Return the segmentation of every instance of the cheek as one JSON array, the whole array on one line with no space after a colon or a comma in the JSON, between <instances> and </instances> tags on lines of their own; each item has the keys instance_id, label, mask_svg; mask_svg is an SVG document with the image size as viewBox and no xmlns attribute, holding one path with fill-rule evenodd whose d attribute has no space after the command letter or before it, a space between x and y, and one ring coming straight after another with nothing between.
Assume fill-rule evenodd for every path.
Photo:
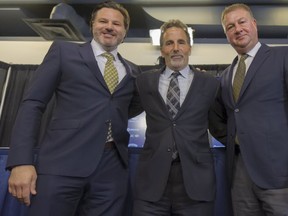
<instances>
[{"instance_id":1,"label":"cheek","mask_svg":"<svg viewBox=\"0 0 288 216\"><path fill-rule=\"evenodd\" d=\"M226 37L228 42L230 42L233 38L233 34L226 33Z\"/></svg>"},{"instance_id":2,"label":"cheek","mask_svg":"<svg viewBox=\"0 0 288 216\"><path fill-rule=\"evenodd\" d=\"M100 28L95 25L92 26L92 31L94 34L98 33L99 29Z\"/></svg>"},{"instance_id":3,"label":"cheek","mask_svg":"<svg viewBox=\"0 0 288 216\"><path fill-rule=\"evenodd\" d=\"M161 55L164 57L168 55L167 52L168 54L167 50L163 49L162 51L161 49Z\"/></svg>"},{"instance_id":4,"label":"cheek","mask_svg":"<svg viewBox=\"0 0 288 216\"><path fill-rule=\"evenodd\" d=\"M115 31L118 32L119 35L126 35L126 30L121 27L119 27L115 28Z\"/></svg>"}]
</instances>

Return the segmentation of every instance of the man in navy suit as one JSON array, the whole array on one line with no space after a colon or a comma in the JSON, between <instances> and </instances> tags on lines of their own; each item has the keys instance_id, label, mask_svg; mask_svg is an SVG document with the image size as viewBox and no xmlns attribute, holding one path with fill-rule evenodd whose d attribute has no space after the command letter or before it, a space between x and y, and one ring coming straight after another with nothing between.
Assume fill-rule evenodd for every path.
<instances>
[{"instance_id":1,"label":"man in navy suit","mask_svg":"<svg viewBox=\"0 0 288 216\"><path fill-rule=\"evenodd\" d=\"M165 67L143 73L137 77L136 83L143 107L146 113L146 120L147 126L145 143L139 159L136 171L135 199L133 212L133 216L158 216L162 215L205 216L212 216L215 196L215 178L213 158L208 138L209 111L213 106L220 84L215 78L188 65L189 57L191 53L190 37L188 31L187 26L178 20L171 20L161 26L160 47L162 56L165 60ZM180 108L176 114L169 107L168 94L169 85L175 73L180 92L179 98Z\"/></svg>"},{"instance_id":2,"label":"man in navy suit","mask_svg":"<svg viewBox=\"0 0 288 216\"><path fill-rule=\"evenodd\" d=\"M129 134L127 130L128 117L136 115L140 112L138 97L134 87L136 75L140 72L135 65L122 58L117 51L117 47L123 40L128 31L130 19L127 11L120 4L111 1L98 4L93 12L91 20L91 29L93 33L93 41L82 44L64 42L54 42L37 71L36 75L27 92L20 107L13 131L7 166L12 171L9 180L9 192L23 203L30 206L29 215L34 216L61 216L84 215L88 216L107 215L122 215L128 184L128 148ZM54 94L56 99L56 106L38 153L36 163L33 162L33 149L39 133L41 118L47 104ZM106 59L102 54L107 52L112 54L114 59L113 63L117 70L119 80L115 91L110 91L103 77ZM113 135L107 140L108 129L111 125Z\"/></svg>"},{"instance_id":3,"label":"man in navy suit","mask_svg":"<svg viewBox=\"0 0 288 216\"><path fill-rule=\"evenodd\" d=\"M257 28L256 21L249 7L243 4L234 4L224 9L221 20L224 31L229 42L236 51L238 55L229 67L225 70L221 79L222 93L222 99L224 103L227 117L228 138L227 139L227 155L229 178L232 185L232 196L234 212L236 216L258 216L269 215L278 216L288 215L288 47L270 47L258 41ZM237 100L233 98L233 91L236 74L236 69L239 63L240 56L247 54L245 62L245 78Z\"/></svg>"}]
</instances>

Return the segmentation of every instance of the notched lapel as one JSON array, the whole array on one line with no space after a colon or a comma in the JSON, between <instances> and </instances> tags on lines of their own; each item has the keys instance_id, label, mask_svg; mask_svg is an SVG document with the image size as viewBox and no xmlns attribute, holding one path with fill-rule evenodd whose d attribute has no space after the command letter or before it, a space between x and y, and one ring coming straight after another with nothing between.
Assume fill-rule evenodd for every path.
<instances>
[{"instance_id":1,"label":"notched lapel","mask_svg":"<svg viewBox=\"0 0 288 216\"><path fill-rule=\"evenodd\" d=\"M190 66L190 68L194 74L194 76L189 88L186 96L178 112L175 117L175 119L179 117L177 116L180 116L182 112L184 112L187 107L188 103L191 103L191 99L192 100L196 97L192 96L201 91L202 85L203 83L201 81L200 74L198 73L203 73L205 72L196 71L198 70L193 67L194 66Z\"/></svg>"},{"instance_id":2,"label":"notched lapel","mask_svg":"<svg viewBox=\"0 0 288 216\"><path fill-rule=\"evenodd\" d=\"M167 110L166 106L166 102L161 95L159 91L159 82L160 76L163 71L164 70L156 70L151 72L151 79L150 77L147 81L152 83L147 83L147 86L150 87L149 91L153 96L154 98L155 96L157 101L161 101L162 107Z\"/></svg>"},{"instance_id":3,"label":"notched lapel","mask_svg":"<svg viewBox=\"0 0 288 216\"><path fill-rule=\"evenodd\" d=\"M144 92L150 94L153 99L153 104L156 103L158 108L159 109L160 109L163 114L164 112L166 116L170 116L168 110L166 106L166 102L161 95L159 91L159 82L160 76L163 71L166 68L164 67L160 69L155 69L151 71L147 72L143 72L145 73L149 73L149 75L147 74L145 81L147 83L143 83L140 85L144 85L147 90Z\"/></svg>"},{"instance_id":4,"label":"notched lapel","mask_svg":"<svg viewBox=\"0 0 288 216\"><path fill-rule=\"evenodd\" d=\"M229 70L227 76L225 78L224 82L227 83L227 87L229 90L229 94L228 96L233 105L235 105L235 103L233 95L233 85L232 81L233 75L233 70L236 65L238 58L239 57L235 57L231 65L228 70Z\"/></svg>"},{"instance_id":5,"label":"notched lapel","mask_svg":"<svg viewBox=\"0 0 288 216\"><path fill-rule=\"evenodd\" d=\"M246 74L243 85L240 92L239 99L238 99L240 102L242 96L249 85L249 84L251 81L259 71L260 66L266 61L266 59L269 55L270 50L267 46L263 45L262 45L258 51L251 64Z\"/></svg>"},{"instance_id":6,"label":"notched lapel","mask_svg":"<svg viewBox=\"0 0 288 216\"><path fill-rule=\"evenodd\" d=\"M119 89L123 87L125 87L125 86L127 83L128 82L132 79L133 79L132 74L133 74L133 70L128 62L118 53L118 57L124 66L126 70L126 74L124 78L119 82L115 89L115 92Z\"/></svg>"},{"instance_id":7,"label":"notched lapel","mask_svg":"<svg viewBox=\"0 0 288 216\"><path fill-rule=\"evenodd\" d=\"M81 56L82 56L83 60L86 64L90 70L97 79L103 86L104 87L109 91L109 90L101 73L94 55L90 42L86 42L88 43L81 44L79 47L79 51Z\"/></svg>"}]
</instances>

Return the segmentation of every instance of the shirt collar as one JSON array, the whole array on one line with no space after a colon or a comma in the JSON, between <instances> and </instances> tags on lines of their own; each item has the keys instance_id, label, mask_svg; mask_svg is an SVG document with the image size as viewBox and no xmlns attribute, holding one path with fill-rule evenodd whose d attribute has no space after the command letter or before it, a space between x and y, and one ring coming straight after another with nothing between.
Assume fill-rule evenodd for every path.
<instances>
[{"instance_id":1,"label":"shirt collar","mask_svg":"<svg viewBox=\"0 0 288 216\"><path fill-rule=\"evenodd\" d=\"M253 47L255 48L253 48L248 52L247 53L249 57L253 57L253 59L260 48L261 47L261 43L259 42ZM239 58L240 60L240 55Z\"/></svg>"},{"instance_id":2,"label":"shirt collar","mask_svg":"<svg viewBox=\"0 0 288 216\"><path fill-rule=\"evenodd\" d=\"M190 68L188 64L186 67L179 71L180 75L185 78L187 78L190 71ZM167 66L163 72L163 74L166 78L170 78L172 73L175 71L173 70L168 67Z\"/></svg>"},{"instance_id":3,"label":"shirt collar","mask_svg":"<svg viewBox=\"0 0 288 216\"><path fill-rule=\"evenodd\" d=\"M93 38L91 41L91 45L94 53L97 57L102 55L102 54L106 52L98 42L96 42ZM119 59L118 58L117 53L117 49L114 50L110 52L114 57L115 60Z\"/></svg>"}]
</instances>

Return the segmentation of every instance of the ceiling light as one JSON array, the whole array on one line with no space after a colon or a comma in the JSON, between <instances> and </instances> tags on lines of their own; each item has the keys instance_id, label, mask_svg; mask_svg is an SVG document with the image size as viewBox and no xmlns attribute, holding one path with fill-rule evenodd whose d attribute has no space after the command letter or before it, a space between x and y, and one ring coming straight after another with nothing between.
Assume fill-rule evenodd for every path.
<instances>
[{"instance_id":1,"label":"ceiling light","mask_svg":"<svg viewBox=\"0 0 288 216\"><path fill-rule=\"evenodd\" d=\"M151 39L152 45L156 46L160 46L160 40L161 30L159 29L151 29L150 31L149 29L149 34ZM192 28L188 27L188 32L190 36L191 46L193 45L193 32L194 30Z\"/></svg>"}]
</instances>

